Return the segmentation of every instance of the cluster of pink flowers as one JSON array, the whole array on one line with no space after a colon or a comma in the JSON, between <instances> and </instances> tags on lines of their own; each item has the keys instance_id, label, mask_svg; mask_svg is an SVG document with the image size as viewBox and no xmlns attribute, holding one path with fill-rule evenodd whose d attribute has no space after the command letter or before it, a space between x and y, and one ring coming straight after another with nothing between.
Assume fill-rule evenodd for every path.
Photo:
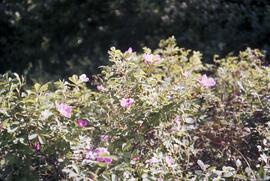
<instances>
[{"instance_id":1,"label":"cluster of pink flowers","mask_svg":"<svg viewBox=\"0 0 270 181\"><path fill-rule=\"evenodd\" d=\"M77 121L76 119L76 124L79 128L83 128L87 126L88 125L88 121L85 119L78 119Z\"/></svg>"},{"instance_id":2,"label":"cluster of pink flowers","mask_svg":"<svg viewBox=\"0 0 270 181\"><path fill-rule=\"evenodd\" d=\"M161 59L160 55L149 54L145 54L143 55L144 61L144 63L149 65L150 64L159 63Z\"/></svg>"},{"instance_id":3,"label":"cluster of pink flowers","mask_svg":"<svg viewBox=\"0 0 270 181\"><path fill-rule=\"evenodd\" d=\"M62 103L58 104L57 103L56 107L58 111L59 111L61 115L67 118L71 118L72 107L66 104Z\"/></svg>"},{"instance_id":4,"label":"cluster of pink flowers","mask_svg":"<svg viewBox=\"0 0 270 181\"><path fill-rule=\"evenodd\" d=\"M216 83L214 79L210 77L208 78L206 74L202 75L198 81L201 85L202 86L206 87L207 88L212 87L216 85Z\"/></svg>"},{"instance_id":5,"label":"cluster of pink flowers","mask_svg":"<svg viewBox=\"0 0 270 181\"><path fill-rule=\"evenodd\" d=\"M94 161L107 164L111 164L112 162L112 157L111 159L110 154L108 150L106 149L108 148L99 147L101 148L97 148L93 151L94 150L89 150L87 153L85 158L88 160L93 161Z\"/></svg>"},{"instance_id":6,"label":"cluster of pink flowers","mask_svg":"<svg viewBox=\"0 0 270 181\"><path fill-rule=\"evenodd\" d=\"M123 108L127 108L131 107L134 102L134 99L130 98L123 98L122 100L121 98L120 104Z\"/></svg>"}]
</instances>

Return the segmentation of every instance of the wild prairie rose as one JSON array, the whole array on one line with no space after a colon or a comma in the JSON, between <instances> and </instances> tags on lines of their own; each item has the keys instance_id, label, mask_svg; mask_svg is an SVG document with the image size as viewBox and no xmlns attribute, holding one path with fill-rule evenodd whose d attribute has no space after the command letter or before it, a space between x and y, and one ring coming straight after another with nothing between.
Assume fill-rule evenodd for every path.
<instances>
[{"instance_id":1,"label":"wild prairie rose","mask_svg":"<svg viewBox=\"0 0 270 181\"><path fill-rule=\"evenodd\" d=\"M161 59L159 55L148 54L144 54L143 56L144 60L144 63L150 65L148 64L159 63Z\"/></svg>"},{"instance_id":2,"label":"wild prairie rose","mask_svg":"<svg viewBox=\"0 0 270 181\"><path fill-rule=\"evenodd\" d=\"M82 76L81 74L79 78L80 80L80 81L84 82L88 82L89 80L89 78L85 75L87 74L82 74Z\"/></svg>"},{"instance_id":3,"label":"wild prairie rose","mask_svg":"<svg viewBox=\"0 0 270 181\"><path fill-rule=\"evenodd\" d=\"M106 149L108 148L100 147L98 148L94 149L96 150L91 149L87 151L85 158L83 162L85 163L98 162L107 164L111 164L112 162L112 158L110 158L110 154L108 150Z\"/></svg>"},{"instance_id":4,"label":"wild prairie rose","mask_svg":"<svg viewBox=\"0 0 270 181\"><path fill-rule=\"evenodd\" d=\"M76 122L76 123L79 128L83 128L87 126L88 122L87 120L83 119L78 119Z\"/></svg>"},{"instance_id":5,"label":"wild prairie rose","mask_svg":"<svg viewBox=\"0 0 270 181\"><path fill-rule=\"evenodd\" d=\"M58 111L59 111L62 116L69 118L71 118L72 107L66 104L62 103L58 104L57 103L56 107Z\"/></svg>"},{"instance_id":6,"label":"wild prairie rose","mask_svg":"<svg viewBox=\"0 0 270 181\"><path fill-rule=\"evenodd\" d=\"M204 75L202 75L198 81L201 85L202 86L206 87L207 88L212 87L216 85L216 83L214 79L210 77L208 78L205 73Z\"/></svg>"},{"instance_id":7,"label":"wild prairie rose","mask_svg":"<svg viewBox=\"0 0 270 181\"><path fill-rule=\"evenodd\" d=\"M41 146L39 142L38 142L34 144L34 148L36 152L40 151Z\"/></svg>"},{"instance_id":8,"label":"wild prairie rose","mask_svg":"<svg viewBox=\"0 0 270 181\"><path fill-rule=\"evenodd\" d=\"M127 108L131 107L134 102L135 101L131 98L123 98L122 100L121 98L120 104L123 108Z\"/></svg>"},{"instance_id":9,"label":"wild prairie rose","mask_svg":"<svg viewBox=\"0 0 270 181\"><path fill-rule=\"evenodd\" d=\"M102 162L107 164L111 164L112 162L112 158L109 157L110 154L108 150L106 149L108 148L99 147L101 148L97 148L95 151L96 160L95 158L95 160L99 162Z\"/></svg>"}]
</instances>

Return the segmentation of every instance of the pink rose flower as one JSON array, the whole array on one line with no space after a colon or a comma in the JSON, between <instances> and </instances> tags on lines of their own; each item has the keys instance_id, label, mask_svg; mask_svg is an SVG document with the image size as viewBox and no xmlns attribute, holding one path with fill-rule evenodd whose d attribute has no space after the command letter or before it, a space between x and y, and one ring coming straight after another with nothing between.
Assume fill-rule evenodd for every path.
<instances>
[{"instance_id":1,"label":"pink rose flower","mask_svg":"<svg viewBox=\"0 0 270 181\"><path fill-rule=\"evenodd\" d=\"M122 100L121 98L120 104L122 107L127 108L131 107L134 102L135 101L131 98L123 98Z\"/></svg>"},{"instance_id":2,"label":"pink rose flower","mask_svg":"<svg viewBox=\"0 0 270 181\"><path fill-rule=\"evenodd\" d=\"M102 91L101 92L105 90L104 86L102 85L97 85L97 87L96 87L98 91Z\"/></svg>"},{"instance_id":3,"label":"pink rose flower","mask_svg":"<svg viewBox=\"0 0 270 181\"><path fill-rule=\"evenodd\" d=\"M144 54L143 56L144 60L144 63L150 65L148 64L159 63L161 59L159 55L148 54Z\"/></svg>"},{"instance_id":4,"label":"pink rose flower","mask_svg":"<svg viewBox=\"0 0 270 181\"><path fill-rule=\"evenodd\" d=\"M79 78L80 80L80 81L84 82L88 82L89 80L89 78L85 75L87 74L82 74L82 76L81 74Z\"/></svg>"},{"instance_id":5,"label":"pink rose flower","mask_svg":"<svg viewBox=\"0 0 270 181\"><path fill-rule=\"evenodd\" d=\"M79 128L83 128L87 126L88 122L87 120L83 119L78 119L76 122L76 123Z\"/></svg>"},{"instance_id":6,"label":"pink rose flower","mask_svg":"<svg viewBox=\"0 0 270 181\"><path fill-rule=\"evenodd\" d=\"M100 141L103 142L108 142L109 138L109 136L107 135L100 135Z\"/></svg>"},{"instance_id":7,"label":"pink rose flower","mask_svg":"<svg viewBox=\"0 0 270 181\"><path fill-rule=\"evenodd\" d=\"M41 147L40 143L38 142L34 144L34 148L36 152L40 151Z\"/></svg>"},{"instance_id":8,"label":"pink rose flower","mask_svg":"<svg viewBox=\"0 0 270 181\"><path fill-rule=\"evenodd\" d=\"M99 147L101 148L97 148L95 151L96 158L95 160L99 162L102 162L107 164L111 164L112 162L112 158L108 157L110 154L108 150L106 149L108 148Z\"/></svg>"},{"instance_id":9,"label":"pink rose flower","mask_svg":"<svg viewBox=\"0 0 270 181\"><path fill-rule=\"evenodd\" d=\"M61 115L65 117L70 118L71 116L72 107L66 104L62 103L61 104L57 104L56 106L58 111L59 111Z\"/></svg>"},{"instance_id":10,"label":"pink rose flower","mask_svg":"<svg viewBox=\"0 0 270 181\"><path fill-rule=\"evenodd\" d=\"M216 83L214 79L210 77L208 78L205 73L204 75L202 75L200 79L198 81L201 85L202 86L206 87L207 88L212 87L216 85Z\"/></svg>"},{"instance_id":11,"label":"pink rose flower","mask_svg":"<svg viewBox=\"0 0 270 181\"><path fill-rule=\"evenodd\" d=\"M110 154L108 150L106 149L108 148L98 147L100 148L96 148L94 151L91 149L87 151L84 162L86 163L97 162L108 164L111 164L112 162L112 158L110 158Z\"/></svg>"}]
</instances>

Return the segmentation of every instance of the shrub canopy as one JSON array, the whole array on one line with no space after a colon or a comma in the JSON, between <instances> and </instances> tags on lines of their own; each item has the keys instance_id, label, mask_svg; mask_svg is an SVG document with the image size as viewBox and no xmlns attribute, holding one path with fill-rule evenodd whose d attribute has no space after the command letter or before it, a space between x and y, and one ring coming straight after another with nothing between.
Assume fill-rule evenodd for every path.
<instances>
[{"instance_id":1,"label":"shrub canopy","mask_svg":"<svg viewBox=\"0 0 270 181\"><path fill-rule=\"evenodd\" d=\"M161 41L158 49L154 50L145 47L142 54L135 52L131 49L124 52L114 48L109 51L110 65L102 67L101 74L93 76L90 81L86 75L79 76L75 75L65 80L40 84L36 83L33 87L26 87L24 79L16 74L5 74L0 76L0 178L7 180L64 180L68 179L89 180L177 180L181 179L194 180L209 179L213 180L233 178L238 179L269 179L269 145L270 141L269 132L270 121L269 114L270 106L269 102L270 66L264 66L263 57L260 51L250 49L240 52L239 56L229 56L223 59L215 58L214 64L205 64L201 62L202 56L199 52L180 48L176 44L174 37ZM97 88L90 89L86 87L90 83Z\"/></svg>"}]
</instances>

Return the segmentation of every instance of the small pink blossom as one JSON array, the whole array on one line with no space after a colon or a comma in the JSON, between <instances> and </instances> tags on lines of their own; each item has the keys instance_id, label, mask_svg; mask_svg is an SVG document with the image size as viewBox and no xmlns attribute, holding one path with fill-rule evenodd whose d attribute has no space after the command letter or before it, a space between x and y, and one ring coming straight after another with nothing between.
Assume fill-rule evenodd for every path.
<instances>
[{"instance_id":1,"label":"small pink blossom","mask_svg":"<svg viewBox=\"0 0 270 181\"><path fill-rule=\"evenodd\" d=\"M107 135L100 135L100 141L103 142L108 142L109 138L109 136Z\"/></svg>"},{"instance_id":2,"label":"small pink blossom","mask_svg":"<svg viewBox=\"0 0 270 181\"><path fill-rule=\"evenodd\" d=\"M136 164L137 161L140 160L140 156L135 156L135 158L134 156L130 162L131 165L132 163L132 165Z\"/></svg>"},{"instance_id":3,"label":"small pink blossom","mask_svg":"<svg viewBox=\"0 0 270 181\"><path fill-rule=\"evenodd\" d=\"M76 122L76 123L79 128L83 128L87 126L88 122L87 120L83 119L78 119Z\"/></svg>"},{"instance_id":4,"label":"small pink blossom","mask_svg":"<svg viewBox=\"0 0 270 181\"><path fill-rule=\"evenodd\" d=\"M131 47L130 46L126 52L131 54L133 51Z\"/></svg>"},{"instance_id":5,"label":"small pink blossom","mask_svg":"<svg viewBox=\"0 0 270 181\"><path fill-rule=\"evenodd\" d=\"M34 144L34 148L36 152L40 151L41 146L39 142L38 142Z\"/></svg>"},{"instance_id":6,"label":"small pink blossom","mask_svg":"<svg viewBox=\"0 0 270 181\"><path fill-rule=\"evenodd\" d=\"M66 104L62 103L56 105L57 109L60 113L62 115L65 117L70 118L71 117L72 107Z\"/></svg>"},{"instance_id":7,"label":"small pink blossom","mask_svg":"<svg viewBox=\"0 0 270 181\"><path fill-rule=\"evenodd\" d=\"M170 156L166 156L165 160L168 166L169 167L173 167L173 160Z\"/></svg>"},{"instance_id":8,"label":"small pink blossom","mask_svg":"<svg viewBox=\"0 0 270 181\"><path fill-rule=\"evenodd\" d=\"M202 75L200 79L198 81L201 85L207 88L212 87L216 85L216 83L214 79L210 77L208 78L205 73L204 75Z\"/></svg>"},{"instance_id":9,"label":"small pink blossom","mask_svg":"<svg viewBox=\"0 0 270 181\"><path fill-rule=\"evenodd\" d=\"M89 78L85 75L87 74L82 74L82 76L81 74L79 78L80 80L80 81L84 82L88 82L89 80Z\"/></svg>"},{"instance_id":10,"label":"small pink blossom","mask_svg":"<svg viewBox=\"0 0 270 181\"><path fill-rule=\"evenodd\" d=\"M148 64L159 63L161 59L159 55L149 54L145 54L143 55L144 61L144 63L150 65Z\"/></svg>"},{"instance_id":11,"label":"small pink blossom","mask_svg":"<svg viewBox=\"0 0 270 181\"><path fill-rule=\"evenodd\" d=\"M103 85L97 85L97 87L96 87L98 91L99 91L103 92L105 89Z\"/></svg>"},{"instance_id":12,"label":"small pink blossom","mask_svg":"<svg viewBox=\"0 0 270 181\"><path fill-rule=\"evenodd\" d=\"M135 101L131 98L123 98L122 100L121 98L120 104L122 107L127 108L131 107L134 102Z\"/></svg>"}]
</instances>

